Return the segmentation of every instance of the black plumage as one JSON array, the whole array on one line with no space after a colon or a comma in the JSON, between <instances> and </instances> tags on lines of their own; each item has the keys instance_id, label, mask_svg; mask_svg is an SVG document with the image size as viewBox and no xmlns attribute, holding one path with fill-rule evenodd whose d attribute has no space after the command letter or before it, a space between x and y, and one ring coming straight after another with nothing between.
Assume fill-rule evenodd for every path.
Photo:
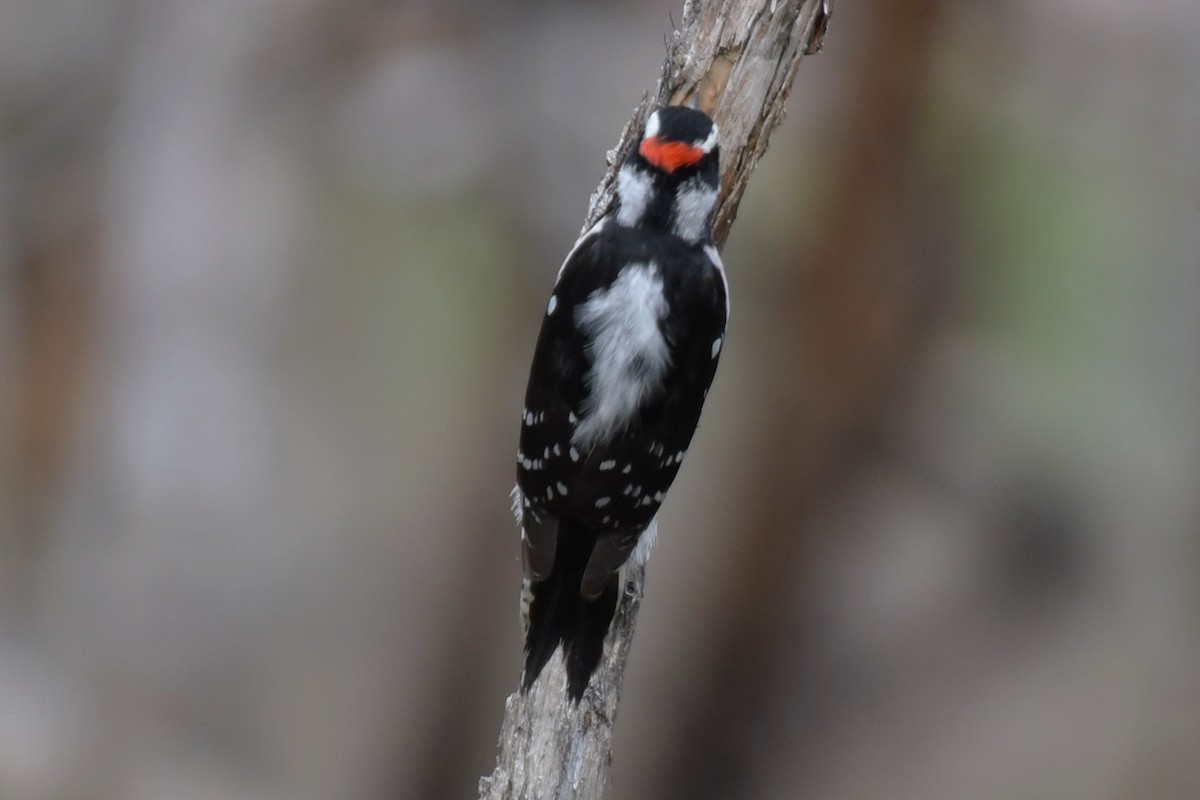
<instances>
[{"instance_id":1,"label":"black plumage","mask_svg":"<svg viewBox=\"0 0 1200 800\"><path fill-rule=\"evenodd\" d=\"M571 698L579 700L602 655L604 640L619 598L617 574L657 513L690 444L719 359L727 315L727 288L707 223L717 186L717 153L712 122L697 110L670 108L657 111L653 141L631 157L616 210L578 242L561 270L537 342L526 394L520 438L517 473L523 524L523 557L532 595L527 631L524 688L531 686L560 643L565 651ZM688 226L685 214L694 214L698 203L703 214L703 227ZM669 147L670 161L652 146Z\"/></svg>"}]
</instances>

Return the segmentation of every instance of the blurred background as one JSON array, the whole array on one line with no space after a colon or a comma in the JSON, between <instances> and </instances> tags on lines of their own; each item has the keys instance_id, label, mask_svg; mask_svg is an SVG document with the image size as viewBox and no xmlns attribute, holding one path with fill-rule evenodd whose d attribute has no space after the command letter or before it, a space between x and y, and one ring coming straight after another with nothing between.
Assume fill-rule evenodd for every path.
<instances>
[{"instance_id":1,"label":"blurred background","mask_svg":"<svg viewBox=\"0 0 1200 800\"><path fill-rule=\"evenodd\" d=\"M590 3L350 0L7 0L0 8L0 797L4 800L251 800L466 798L492 766L503 701L520 674L518 538L507 508L526 369L545 299L623 124L658 74L675 0ZM861 0L838 3L822 54L803 60L786 119L751 184L724 254L734 298L729 341L695 444L664 512L619 719L611 799L720 798L1183 800L1200 796L1200 5L1192 0Z\"/></svg>"}]
</instances>

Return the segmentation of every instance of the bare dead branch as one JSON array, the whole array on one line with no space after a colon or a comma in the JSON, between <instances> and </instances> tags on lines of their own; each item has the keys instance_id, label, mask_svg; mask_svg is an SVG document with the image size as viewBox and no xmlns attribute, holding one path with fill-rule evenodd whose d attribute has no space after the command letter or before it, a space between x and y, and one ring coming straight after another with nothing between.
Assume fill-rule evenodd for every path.
<instances>
[{"instance_id":1,"label":"bare dead branch","mask_svg":"<svg viewBox=\"0 0 1200 800\"><path fill-rule=\"evenodd\" d=\"M713 117L721 130L721 191L714 219L714 236L718 245L725 241L749 178L768 145L770 134L783 119L786 101L801 57L818 49L829 16L829 0L687 0L681 25L668 41L668 52L655 96L646 95L623 130L617 147L608 153L609 169L592 197L584 230L610 210L617 171L634 145L650 110L660 105L693 103ZM565 673L560 655L555 657L527 695L514 694L507 698L495 772L480 781L479 795L487 800L591 800L601 797L609 779L611 740L622 680L643 591L644 573L631 567L603 661L578 707L567 701Z\"/></svg>"}]
</instances>

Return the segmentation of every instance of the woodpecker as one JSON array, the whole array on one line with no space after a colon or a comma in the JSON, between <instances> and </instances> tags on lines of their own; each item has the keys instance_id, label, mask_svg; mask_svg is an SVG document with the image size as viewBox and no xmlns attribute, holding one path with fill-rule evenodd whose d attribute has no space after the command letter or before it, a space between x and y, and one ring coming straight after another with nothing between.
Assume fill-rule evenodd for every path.
<instances>
[{"instance_id":1,"label":"woodpecker","mask_svg":"<svg viewBox=\"0 0 1200 800\"><path fill-rule=\"evenodd\" d=\"M639 146L618 171L615 208L577 241L561 268L547 304L530 371L520 432L514 505L522 530L525 663L521 688L528 691L560 644L564 650L570 698L580 701L600 660L619 597L619 570L631 556L643 561L652 543L655 517L688 450L719 360L728 318L728 290L722 263L712 240L711 217L719 189L718 128L704 112L668 105L649 115Z\"/></svg>"}]
</instances>

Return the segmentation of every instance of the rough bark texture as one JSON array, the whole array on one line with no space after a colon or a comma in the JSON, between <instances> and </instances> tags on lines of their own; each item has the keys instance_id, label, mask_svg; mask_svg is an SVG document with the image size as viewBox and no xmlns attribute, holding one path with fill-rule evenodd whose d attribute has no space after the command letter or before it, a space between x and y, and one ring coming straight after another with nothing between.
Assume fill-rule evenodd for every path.
<instances>
[{"instance_id":1,"label":"rough bark texture","mask_svg":"<svg viewBox=\"0 0 1200 800\"><path fill-rule=\"evenodd\" d=\"M725 241L753 169L767 148L770 135L784 117L784 106L801 57L818 49L829 17L829 0L721 0L712 2L686 2L681 25L670 39L662 77L653 98L647 93L623 131L618 146L608 153L609 169L590 201L585 230L611 208L616 171L635 143L649 111L662 104L695 104L714 118L721 131L721 191L714 219L714 236L718 245ZM607 785L611 760L611 741L623 675L643 591L644 571L630 568L603 662L579 706L567 702L562 659L556 655L528 695L512 694L506 702L495 772L480 780L479 796L488 800L533 800L601 797Z\"/></svg>"},{"instance_id":2,"label":"rough bark texture","mask_svg":"<svg viewBox=\"0 0 1200 800\"><path fill-rule=\"evenodd\" d=\"M723 246L754 167L766 151L771 133L783 119L786 101L801 57L819 49L829 17L831 0L720 0L706 3L690 0L685 5L682 23L670 38L662 76L653 99L648 92L623 131L618 146L608 153L609 169L592 197L583 231L611 209L617 170L632 148L650 111L659 105L695 103L716 121L720 130L721 162L721 191L714 217L714 239Z\"/></svg>"},{"instance_id":3,"label":"rough bark texture","mask_svg":"<svg viewBox=\"0 0 1200 800\"><path fill-rule=\"evenodd\" d=\"M807 586L808 544L819 539L818 520L867 452L880 446L875 435L916 373L914 366L930 339L944 266L931 232L950 227L920 204L911 167L929 91L931 51L945 4L940 0L874 0L865 4L871 23L857 30L854 44L864 56L840 78L844 110L834 123L837 145L826 157L828 175L815 194L821 198L814 239L772 289L777 308L760 310L773 324L771 363L791 365L772 374L773 391L760 393L760 406L748 410L746 437L757 456L740 472L729 505L740 510L737 547L728 547L720 563L729 589L704 609L710 658L694 667L692 700L675 719L674 752L659 762L658 796L707 800L744 795L774 735L781 684L798 680L777 670L790 648L805 649L803 622L779 610L796 607L797 587Z\"/></svg>"}]
</instances>

